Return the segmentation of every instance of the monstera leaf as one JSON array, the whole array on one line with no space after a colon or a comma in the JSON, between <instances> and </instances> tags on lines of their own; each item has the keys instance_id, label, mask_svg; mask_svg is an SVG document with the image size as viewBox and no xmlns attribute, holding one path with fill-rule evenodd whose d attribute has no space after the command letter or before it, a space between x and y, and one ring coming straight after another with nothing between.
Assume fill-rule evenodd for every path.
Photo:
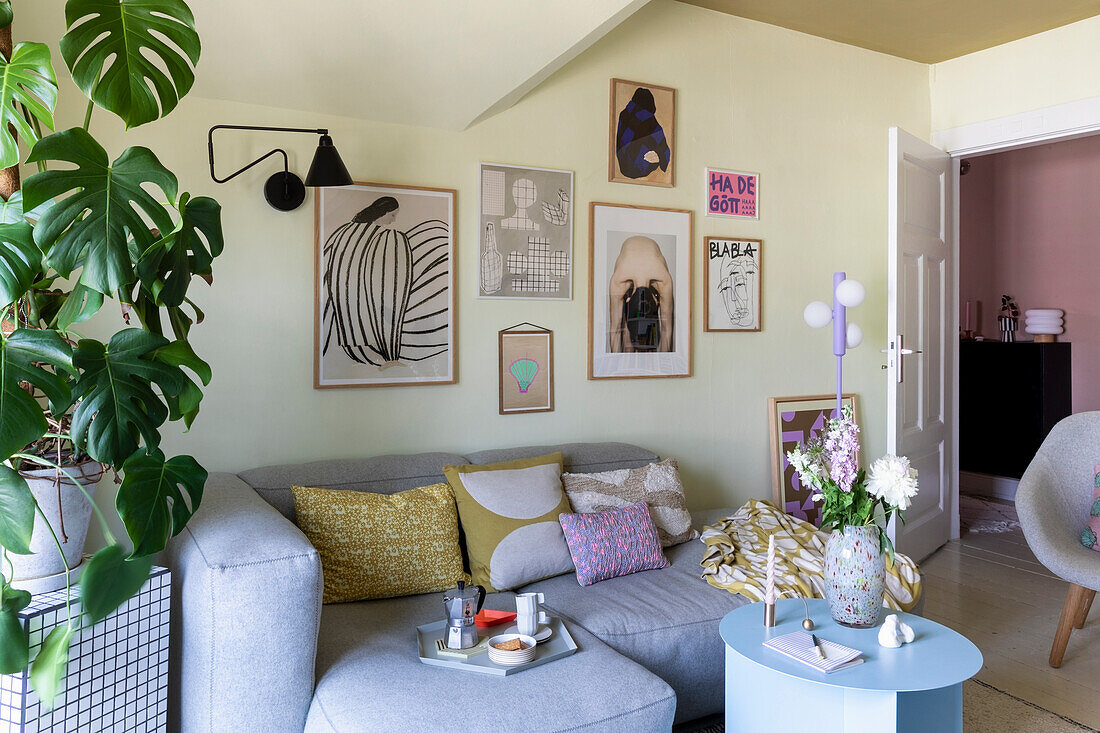
<instances>
[{"instance_id":1,"label":"monstera leaf","mask_svg":"<svg viewBox=\"0 0 1100 733\"><path fill-rule=\"evenodd\" d=\"M25 221L36 222L46 210L53 206L53 200L49 199L34 209L28 211L24 210L23 194L21 190L13 193L7 201L0 201L0 223L9 224L20 223Z\"/></svg>"},{"instance_id":2,"label":"monstera leaf","mask_svg":"<svg viewBox=\"0 0 1100 733\"><path fill-rule=\"evenodd\" d=\"M26 482L19 473L5 465L0 465L0 544L8 551L17 554L32 554L29 546L32 536L35 509L35 500Z\"/></svg>"},{"instance_id":3,"label":"monstera leaf","mask_svg":"<svg viewBox=\"0 0 1100 733\"><path fill-rule=\"evenodd\" d=\"M127 559L125 551L118 544L112 544L96 552L81 575L81 603L90 625L94 625L114 611L123 603L137 593L148 579L152 564L151 557Z\"/></svg>"},{"instance_id":4,"label":"monstera leaf","mask_svg":"<svg viewBox=\"0 0 1100 733\"><path fill-rule=\"evenodd\" d=\"M47 423L40 404L21 386L21 382L30 383L42 391L53 406L63 409L71 403L70 389L65 377L40 367L41 363L49 364L60 370L71 372L73 368L71 348L55 331L19 328L7 336L0 332L0 416L0 459L5 459L26 445L40 438L47 431Z\"/></svg>"},{"instance_id":5,"label":"monstera leaf","mask_svg":"<svg viewBox=\"0 0 1100 733\"><path fill-rule=\"evenodd\" d=\"M212 374L210 366L197 355L186 340L177 340L157 350L152 357L156 360L177 367L185 367L196 374L205 386L209 384ZM184 373L185 382L178 395L164 395L170 411L170 419L174 421L182 418L188 430L199 412L199 405L203 396L201 388Z\"/></svg>"},{"instance_id":6,"label":"monstera leaf","mask_svg":"<svg viewBox=\"0 0 1100 733\"><path fill-rule=\"evenodd\" d=\"M213 199L205 196L192 199L186 193L181 195L177 208L181 216L174 230L150 247L141 257L136 266L137 276L159 306L177 307L182 304L193 275L210 277L213 259L222 252L224 245L221 223L221 206Z\"/></svg>"},{"instance_id":7,"label":"monstera leaf","mask_svg":"<svg viewBox=\"0 0 1100 733\"><path fill-rule=\"evenodd\" d=\"M34 119L52 131L54 127L53 113L57 98L57 83L49 49L46 45L41 43L24 42L16 45L9 61L0 56L0 169L18 164L20 157L17 135L30 147L39 139L35 129L23 113L23 109ZM8 11L10 24L10 4L4 2L0 7L0 23L3 22L3 11Z\"/></svg>"},{"instance_id":8,"label":"monstera leaf","mask_svg":"<svg viewBox=\"0 0 1100 733\"><path fill-rule=\"evenodd\" d=\"M31 602L31 595L28 591L11 588L6 579L0 579L0 591L2 598L0 605L0 674L16 674L25 668L29 659L29 648L27 634L17 614Z\"/></svg>"},{"instance_id":9,"label":"monstera leaf","mask_svg":"<svg viewBox=\"0 0 1100 733\"><path fill-rule=\"evenodd\" d=\"M165 338L141 329L131 328L116 333L106 345L93 339L81 339L73 355L73 365L81 371L74 388L74 395L80 400L73 414L72 438L96 460L118 467L137 450L139 437L150 450L160 444L159 428L169 416L169 409L151 386L155 383L165 395L178 396L188 380L179 367L156 360L153 353L170 343Z\"/></svg>"},{"instance_id":10,"label":"monstera leaf","mask_svg":"<svg viewBox=\"0 0 1100 733\"><path fill-rule=\"evenodd\" d=\"M0 4L0 30L10 25L13 19L13 11L10 2L3 0Z\"/></svg>"},{"instance_id":11,"label":"monstera leaf","mask_svg":"<svg viewBox=\"0 0 1100 733\"><path fill-rule=\"evenodd\" d=\"M31 682L34 689L47 709L51 708L65 676L69 655L70 643L75 630L69 623L56 627L47 635L31 667Z\"/></svg>"},{"instance_id":12,"label":"monstera leaf","mask_svg":"<svg viewBox=\"0 0 1100 733\"><path fill-rule=\"evenodd\" d=\"M116 507L135 546L131 557L145 557L163 550L169 537L179 533L199 506L208 474L192 457L184 455L165 460L164 454L157 449L149 453L138 451L128 459L122 467L123 479L116 498Z\"/></svg>"},{"instance_id":13,"label":"monstera leaf","mask_svg":"<svg viewBox=\"0 0 1100 733\"><path fill-rule=\"evenodd\" d=\"M32 228L27 222L15 224L0 224L0 307L5 307L23 296L42 273L42 252L34 242Z\"/></svg>"},{"instance_id":14,"label":"monstera leaf","mask_svg":"<svg viewBox=\"0 0 1100 733\"><path fill-rule=\"evenodd\" d=\"M67 0L66 5L66 23L69 29L60 42L61 52L75 82L97 105L116 114L131 128L157 119L172 111L194 82L194 68L199 59L201 47L191 11L183 0Z\"/></svg>"},{"instance_id":15,"label":"monstera leaf","mask_svg":"<svg viewBox=\"0 0 1100 733\"><path fill-rule=\"evenodd\" d=\"M177 192L177 178L145 147L130 147L111 164L106 152L92 136L80 128L73 128L43 138L35 146L27 162L52 160L70 162L78 167L74 170L49 170L30 176L24 186L24 205L32 209L52 198L69 194L44 213L35 226L35 240L46 254L47 263L65 278L82 265L79 283L108 296L133 280L133 268L128 241L131 237L138 252L146 250L156 240L142 214L160 231L174 230L172 219L163 206L141 186L147 183L154 184L173 202Z\"/></svg>"}]
</instances>

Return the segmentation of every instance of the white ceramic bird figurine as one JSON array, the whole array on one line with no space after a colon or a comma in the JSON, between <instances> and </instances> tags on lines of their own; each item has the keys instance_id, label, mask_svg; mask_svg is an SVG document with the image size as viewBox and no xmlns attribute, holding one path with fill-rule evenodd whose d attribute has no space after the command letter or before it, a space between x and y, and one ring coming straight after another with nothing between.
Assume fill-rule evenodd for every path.
<instances>
[{"instance_id":1,"label":"white ceramic bird figurine","mask_svg":"<svg viewBox=\"0 0 1100 733\"><path fill-rule=\"evenodd\" d=\"M890 614L886 618L878 634L878 641L881 646L891 648L897 648L914 640L915 636L914 632L910 626L901 621L896 614Z\"/></svg>"}]
</instances>

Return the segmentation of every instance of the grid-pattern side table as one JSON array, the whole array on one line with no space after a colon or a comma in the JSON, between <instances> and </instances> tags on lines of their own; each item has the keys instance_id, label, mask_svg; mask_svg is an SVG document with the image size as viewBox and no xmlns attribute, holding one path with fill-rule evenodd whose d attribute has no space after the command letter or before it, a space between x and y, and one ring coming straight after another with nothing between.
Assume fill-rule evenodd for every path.
<instances>
[{"instance_id":1,"label":"grid-pattern side table","mask_svg":"<svg viewBox=\"0 0 1100 733\"><path fill-rule=\"evenodd\" d=\"M170 595L170 571L156 566L138 594L92 628L79 629L73 636L66 673L52 711L45 708L31 686L28 672L0 676L0 731L7 733L61 733L93 731L108 733L151 733L166 730L167 713ZM66 623L65 593L64 589L36 596L19 615L29 635L31 658L35 658L50 630ZM71 608L74 621L78 624L81 611L78 586L73 587Z\"/></svg>"}]
</instances>

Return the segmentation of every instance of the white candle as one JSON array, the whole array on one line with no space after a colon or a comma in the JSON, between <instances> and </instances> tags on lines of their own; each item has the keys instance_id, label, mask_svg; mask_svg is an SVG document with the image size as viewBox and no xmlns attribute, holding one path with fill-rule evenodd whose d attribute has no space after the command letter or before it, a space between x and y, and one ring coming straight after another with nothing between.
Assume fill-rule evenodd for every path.
<instances>
[{"instance_id":1,"label":"white candle","mask_svg":"<svg viewBox=\"0 0 1100 733\"><path fill-rule=\"evenodd\" d=\"M776 600L775 589L775 540L774 535L769 535L765 589L765 603L774 604Z\"/></svg>"}]
</instances>

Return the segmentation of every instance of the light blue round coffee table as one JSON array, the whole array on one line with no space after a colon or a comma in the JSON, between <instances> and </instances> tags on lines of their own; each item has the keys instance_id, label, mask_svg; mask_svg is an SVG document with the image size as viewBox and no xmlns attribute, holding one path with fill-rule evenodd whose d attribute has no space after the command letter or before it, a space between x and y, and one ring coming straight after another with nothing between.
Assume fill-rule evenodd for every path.
<instances>
[{"instance_id":1,"label":"light blue round coffee table","mask_svg":"<svg viewBox=\"0 0 1100 733\"><path fill-rule=\"evenodd\" d=\"M727 733L777 733L781 731L811 731L815 733L962 732L962 682L979 672L983 661L979 648L960 634L931 620L905 613L897 614L915 630L915 641L895 649L881 647L876 640L879 627L860 630L840 626L831 619L825 600L809 599L809 609L817 637L860 649L865 662L827 675L761 645L766 639L801 630L805 607L800 599L783 599L777 603L775 627L763 627L763 603L747 604L727 614L720 623L720 635L725 644L725 711Z\"/></svg>"}]
</instances>

